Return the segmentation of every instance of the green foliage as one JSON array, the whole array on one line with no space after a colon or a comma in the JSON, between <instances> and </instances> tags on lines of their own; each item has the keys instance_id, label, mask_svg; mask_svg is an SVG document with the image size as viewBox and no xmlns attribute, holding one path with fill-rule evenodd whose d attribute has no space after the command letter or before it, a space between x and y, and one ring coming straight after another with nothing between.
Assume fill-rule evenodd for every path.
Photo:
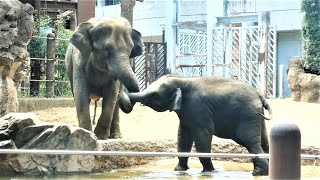
<instances>
[{"instance_id":1,"label":"green foliage","mask_svg":"<svg viewBox=\"0 0 320 180\"><path fill-rule=\"evenodd\" d=\"M318 0L302 0L301 3L301 10L304 14L303 20L302 23L302 60L303 58L305 68L314 73L320 73L320 48L319 50L320 44L320 1Z\"/></svg>"},{"instance_id":2,"label":"green foliage","mask_svg":"<svg viewBox=\"0 0 320 180\"><path fill-rule=\"evenodd\" d=\"M55 96L72 96L66 73L65 62L64 64L65 55L70 38L73 32L70 30L64 28L64 21L61 19L56 20L53 22L50 17L41 17L35 21L36 26L35 31L33 35L34 36L27 46L27 48L31 58L45 58L47 50L47 35L52 31L55 35L56 38L55 43L55 72L54 76L56 81L55 84ZM40 92L38 96L43 97L45 96L45 86L46 86L45 82L39 82L39 92ZM41 66L45 67L45 61L41 61ZM45 80L45 74L41 75L41 80ZM36 61L31 61L31 67L35 62ZM26 95L21 94L22 97Z\"/></svg>"}]
</instances>

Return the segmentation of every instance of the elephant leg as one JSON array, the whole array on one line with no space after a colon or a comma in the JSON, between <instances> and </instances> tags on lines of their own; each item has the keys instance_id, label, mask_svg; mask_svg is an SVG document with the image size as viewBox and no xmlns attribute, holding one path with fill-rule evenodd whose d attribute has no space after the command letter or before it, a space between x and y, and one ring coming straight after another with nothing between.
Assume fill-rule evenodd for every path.
<instances>
[{"instance_id":1,"label":"elephant leg","mask_svg":"<svg viewBox=\"0 0 320 180\"><path fill-rule=\"evenodd\" d=\"M92 127L90 115L89 104L90 100L89 99L89 92L85 75L85 73L79 69L75 67L74 66L73 86L73 92L76 109L77 113L77 117L79 125L79 127L92 131Z\"/></svg>"},{"instance_id":2,"label":"elephant leg","mask_svg":"<svg viewBox=\"0 0 320 180\"><path fill-rule=\"evenodd\" d=\"M206 129L200 128L196 128L193 133L194 135L195 146L197 151L197 152L206 153L210 153L211 151L212 136L208 130ZM203 165L203 169L202 172L210 172L214 170L213 164L212 163L211 158L199 158L202 165Z\"/></svg>"},{"instance_id":3,"label":"elephant leg","mask_svg":"<svg viewBox=\"0 0 320 180\"><path fill-rule=\"evenodd\" d=\"M102 111L94 131L94 132L99 140L100 139L106 140L109 138L110 134L111 125L116 104L119 87L113 80L105 86L108 87L103 89L104 95L103 93L102 107Z\"/></svg>"},{"instance_id":4,"label":"elephant leg","mask_svg":"<svg viewBox=\"0 0 320 180\"><path fill-rule=\"evenodd\" d=\"M261 133L262 133L260 124L255 125L257 124L253 123L255 124L248 124L240 126L239 127L237 132L237 136L234 140L239 144L245 147L249 152L249 153L256 154L261 154L265 153L261 145ZM268 162L266 159L256 158L252 158L254 167L253 173L252 171L253 176L268 175Z\"/></svg>"},{"instance_id":5,"label":"elephant leg","mask_svg":"<svg viewBox=\"0 0 320 180\"><path fill-rule=\"evenodd\" d=\"M265 121L262 121L262 125L261 129L262 127L261 138L261 145L264 152L265 153L269 153L269 144L267 132L266 128Z\"/></svg>"},{"instance_id":6,"label":"elephant leg","mask_svg":"<svg viewBox=\"0 0 320 180\"><path fill-rule=\"evenodd\" d=\"M113 117L111 125L110 134L109 138L116 139L122 138L121 131L120 132L119 117L119 103L117 102L114 110Z\"/></svg>"},{"instance_id":7,"label":"elephant leg","mask_svg":"<svg viewBox=\"0 0 320 180\"><path fill-rule=\"evenodd\" d=\"M193 137L190 130L188 126L185 126L180 123L179 125L178 136L178 152L190 152L192 147L193 141ZM175 168L173 169L176 171L185 171L189 169L188 164L188 157L178 157L179 161Z\"/></svg>"}]
</instances>

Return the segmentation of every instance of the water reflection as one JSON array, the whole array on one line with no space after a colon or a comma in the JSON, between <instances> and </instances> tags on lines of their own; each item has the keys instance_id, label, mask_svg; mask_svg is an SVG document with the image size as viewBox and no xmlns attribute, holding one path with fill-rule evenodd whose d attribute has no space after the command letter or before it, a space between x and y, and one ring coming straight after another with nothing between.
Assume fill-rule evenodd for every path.
<instances>
[{"instance_id":1,"label":"water reflection","mask_svg":"<svg viewBox=\"0 0 320 180\"><path fill-rule=\"evenodd\" d=\"M157 161L143 166L139 166L131 168L121 169L109 171L101 173L81 174L68 175L44 176L15 176L9 175L5 176L1 175L0 180L14 179L15 180L83 180L88 180L111 179L152 179L163 180L167 179L180 180L186 180L191 179L195 180L210 179L219 179L228 180L235 179L258 180L264 180L268 179L268 176L255 177L251 175L252 167L252 163L240 163L232 162L214 161L215 171L211 173L201 173L202 168L200 162L196 159L191 158L189 163L190 169L184 172L177 172L172 170L177 162L177 159L169 159ZM320 166L302 166L302 179L320 179Z\"/></svg>"}]
</instances>

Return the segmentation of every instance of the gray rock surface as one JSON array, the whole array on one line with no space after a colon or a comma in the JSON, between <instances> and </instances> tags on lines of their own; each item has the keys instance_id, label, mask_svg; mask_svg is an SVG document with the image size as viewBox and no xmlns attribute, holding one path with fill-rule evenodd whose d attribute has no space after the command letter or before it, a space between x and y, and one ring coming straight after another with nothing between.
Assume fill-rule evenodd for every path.
<instances>
[{"instance_id":1,"label":"gray rock surface","mask_svg":"<svg viewBox=\"0 0 320 180\"><path fill-rule=\"evenodd\" d=\"M9 113L0 119L0 149L13 149L17 148L24 149L62 150L84 150L82 151L91 150L99 150L99 145L97 139L94 134L84 129L80 128L71 129L67 124L42 124L33 113ZM92 155L87 155L83 156L77 155L50 155L28 154L20 154L16 155L2 155L3 162L0 168L0 172L11 172L31 174L42 174L80 172L92 172L95 167L96 158Z\"/></svg>"},{"instance_id":2,"label":"gray rock surface","mask_svg":"<svg viewBox=\"0 0 320 180\"><path fill-rule=\"evenodd\" d=\"M287 74L289 86L292 93L291 98L295 101L300 101L314 103L320 103L320 76L318 75L307 73L304 72L303 64L299 57L294 57L289 61Z\"/></svg>"},{"instance_id":3,"label":"gray rock surface","mask_svg":"<svg viewBox=\"0 0 320 180\"><path fill-rule=\"evenodd\" d=\"M16 112L18 109L17 88L25 76L29 69L29 54L26 47L29 41L32 37L34 26L33 14L34 10L32 6L28 4L24 4L17 0L2 0L0 3L0 74L2 78L0 78L0 117L10 112Z\"/></svg>"}]
</instances>

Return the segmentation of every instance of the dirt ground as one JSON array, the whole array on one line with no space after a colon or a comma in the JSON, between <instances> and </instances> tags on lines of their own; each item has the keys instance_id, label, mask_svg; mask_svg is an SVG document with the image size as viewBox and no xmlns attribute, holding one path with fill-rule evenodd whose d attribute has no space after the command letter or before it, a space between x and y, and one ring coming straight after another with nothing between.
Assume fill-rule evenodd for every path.
<instances>
[{"instance_id":1,"label":"dirt ground","mask_svg":"<svg viewBox=\"0 0 320 180\"><path fill-rule=\"evenodd\" d=\"M120 123L123 138L130 139L176 139L179 120L176 114L168 111L160 113L139 104L136 104L133 111L129 114L126 114L121 112L120 117L121 118ZM320 104L307 103L301 102L296 102L289 99L272 99L267 101L269 102L273 111L273 119L269 121L266 121L268 132L270 132L271 127L276 123L282 121L289 121L297 124L301 131L302 145L305 146L313 146L320 147L320 133L319 129L320 125ZM72 126L77 126L77 121L75 107L66 107L64 108L53 108L44 110L34 111L35 113L41 121L50 122L59 122L66 123ZM229 141L214 137L213 143L224 141ZM102 108L97 108L97 119L100 114ZM93 115L94 106L91 106L91 114Z\"/></svg>"}]
</instances>

